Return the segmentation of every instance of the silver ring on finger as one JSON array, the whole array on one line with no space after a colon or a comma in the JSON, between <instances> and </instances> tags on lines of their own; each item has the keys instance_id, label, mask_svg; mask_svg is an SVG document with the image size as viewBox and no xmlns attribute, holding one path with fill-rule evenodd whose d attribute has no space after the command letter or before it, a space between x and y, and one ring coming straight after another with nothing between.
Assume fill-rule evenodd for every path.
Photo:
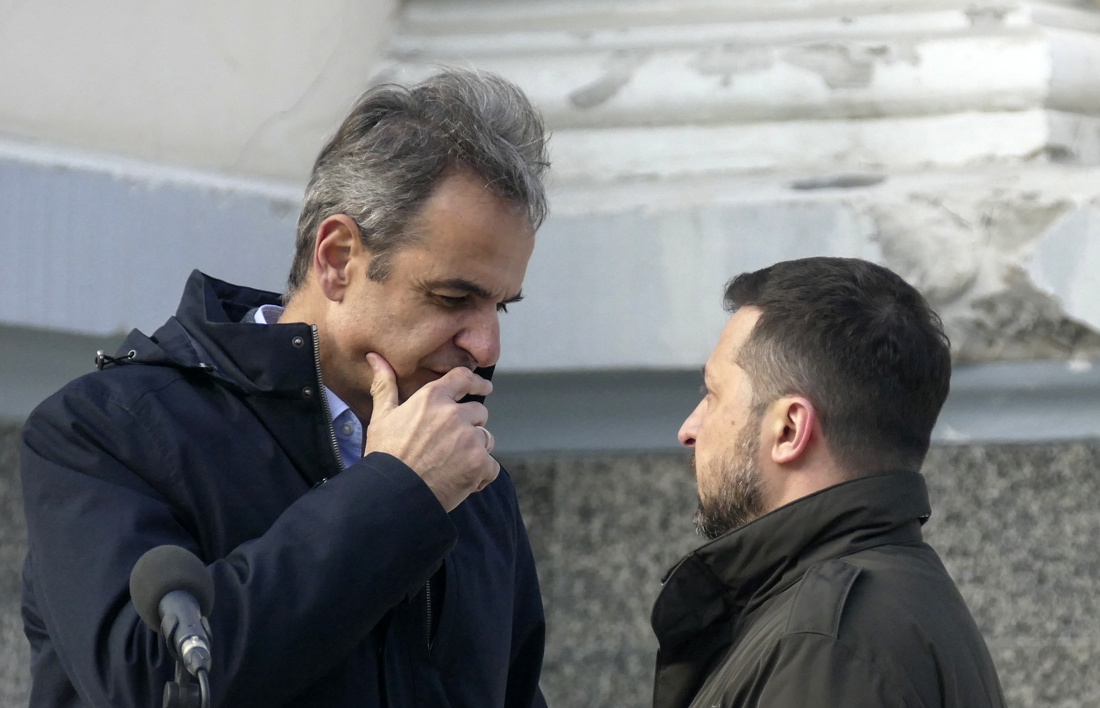
<instances>
[{"instance_id":1,"label":"silver ring on finger","mask_svg":"<svg viewBox=\"0 0 1100 708\"><path fill-rule=\"evenodd\" d=\"M483 426L478 425L474 427L486 435L484 445L487 452L491 453L495 446L495 439L492 433Z\"/></svg>"}]
</instances>

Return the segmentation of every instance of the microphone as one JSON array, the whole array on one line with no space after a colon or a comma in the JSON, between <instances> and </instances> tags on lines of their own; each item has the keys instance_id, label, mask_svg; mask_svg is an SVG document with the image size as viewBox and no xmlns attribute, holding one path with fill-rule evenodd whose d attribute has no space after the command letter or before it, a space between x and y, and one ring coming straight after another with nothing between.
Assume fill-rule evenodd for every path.
<instances>
[{"instance_id":1,"label":"microphone","mask_svg":"<svg viewBox=\"0 0 1100 708\"><path fill-rule=\"evenodd\" d=\"M129 584L132 601L141 619L152 629L165 637L169 648L190 674L197 677L200 670L210 671L211 663L209 637L211 633L206 617L211 611L214 598L213 581L207 568L199 558L182 547L163 544L148 551L135 563L130 575Z\"/></svg>"}]
</instances>

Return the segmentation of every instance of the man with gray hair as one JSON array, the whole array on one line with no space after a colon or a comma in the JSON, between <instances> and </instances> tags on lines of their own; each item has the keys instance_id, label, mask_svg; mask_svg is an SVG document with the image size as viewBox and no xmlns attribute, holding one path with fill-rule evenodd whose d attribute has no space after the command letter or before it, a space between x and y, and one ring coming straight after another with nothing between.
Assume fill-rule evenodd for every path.
<instances>
[{"instance_id":1,"label":"man with gray hair","mask_svg":"<svg viewBox=\"0 0 1100 708\"><path fill-rule=\"evenodd\" d=\"M542 119L516 86L492 75L449 69L413 86L380 85L365 93L315 162L299 222L296 250L285 296L237 286L194 271L176 314L150 337L133 331L116 356L98 356L99 371L78 378L39 406L25 425L21 462L29 540L24 576L24 627L32 649L32 706L157 705L176 664L161 638L142 623L126 584L135 562L153 547L175 544L197 555L208 568L214 589L208 696L211 706L543 706L538 684L544 645L544 614L530 548L511 482L491 455L494 444L482 398L493 389L487 378L500 355L499 316L518 300L537 229L546 212L542 178L548 165Z\"/></svg>"}]
</instances>

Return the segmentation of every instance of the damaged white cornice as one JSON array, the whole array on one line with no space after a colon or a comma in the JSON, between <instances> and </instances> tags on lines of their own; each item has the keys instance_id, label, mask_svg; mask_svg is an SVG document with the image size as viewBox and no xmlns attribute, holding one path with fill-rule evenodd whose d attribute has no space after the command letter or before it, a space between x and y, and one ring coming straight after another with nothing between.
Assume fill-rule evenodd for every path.
<instances>
[{"instance_id":1,"label":"damaged white cornice","mask_svg":"<svg viewBox=\"0 0 1100 708\"><path fill-rule=\"evenodd\" d=\"M415 78L439 63L457 63L498 72L518 82L543 109L553 133L554 215L546 225L528 287L533 303L554 303L537 316L549 317L575 306L593 326L572 328L546 340L511 339L532 369L620 366L701 364L723 317L716 292L729 275L781 259L817 254L863 256L886 263L920 286L943 315L960 362L1070 358L1100 354L1100 256L1095 252L1100 235L1100 7L1082 2L935 0L781 0L771 3L688 0L535 0L530 2L411 0L380 76ZM647 314L645 327L621 321L622 301ZM615 345L590 338L594 331Z\"/></svg>"}]
</instances>

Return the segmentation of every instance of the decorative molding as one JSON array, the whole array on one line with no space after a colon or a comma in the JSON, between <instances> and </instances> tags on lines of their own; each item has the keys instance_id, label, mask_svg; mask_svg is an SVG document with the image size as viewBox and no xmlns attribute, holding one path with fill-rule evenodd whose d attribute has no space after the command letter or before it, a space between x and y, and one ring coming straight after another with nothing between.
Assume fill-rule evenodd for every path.
<instances>
[{"instance_id":1,"label":"decorative molding","mask_svg":"<svg viewBox=\"0 0 1100 708\"><path fill-rule=\"evenodd\" d=\"M494 380L494 392L487 402L499 454L555 452L671 451L680 448L675 433L699 400L700 369L523 373L508 366L508 352ZM1058 362L1011 362L955 367L951 392L933 435L936 444L971 444L1100 439L1100 358ZM36 404L72 378L92 370L95 349L115 349L119 336L92 337L0 325L0 391L0 420L21 422Z\"/></svg>"}]
</instances>

